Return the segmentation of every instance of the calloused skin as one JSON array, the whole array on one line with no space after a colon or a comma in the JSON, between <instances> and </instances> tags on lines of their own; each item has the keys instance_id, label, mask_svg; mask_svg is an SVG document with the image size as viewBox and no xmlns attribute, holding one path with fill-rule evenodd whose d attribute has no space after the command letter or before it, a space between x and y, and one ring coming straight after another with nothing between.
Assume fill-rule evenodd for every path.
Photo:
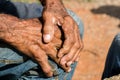
<instances>
[{"instance_id":1,"label":"calloused skin","mask_svg":"<svg viewBox=\"0 0 120 80\"><path fill-rule=\"evenodd\" d=\"M48 57L50 57L60 66L67 72L71 71L70 70L70 66L68 66L60 65L60 62L61 58L57 58L58 48L60 48L62 44L62 42L60 38L61 38L61 34L60 30L56 27L55 29L55 33L56 33L54 36L53 40L49 43L48 44L44 44L42 41L42 36L41 31L42 27L41 23L38 19L26 20L20 20L15 17L8 15L4 14L0 14L0 39L1 39L13 46L17 49L21 51L24 54L36 60L41 67L45 74L49 77L53 75L53 72L51 67L49 63L48 62Z\"/></svg>"},{"instance_id":2,"label":"calloused skin","mask_svg":"<svg viewBox=\"0 0 120 80\"><path fill-rule=\"evenodd\" d=\"M59 51L57 56L60 58L62 58L60 62L61 65L65 65L69 66L76 61L80 60L79 59L80 52L83 48L83 43L79 35L79 32L78 27L76 23L72 18L67 12L62 2L62 0L39 0L42 2L43 8L43 13L42 17L44 21L43 28L43 38L44 42L48 43L52 41L50 40L53 40L55 32L55 27L60 26L62 29L64 33L64 38L65 38L63 42L63 44Z\"/></svg>"}]
</instances>

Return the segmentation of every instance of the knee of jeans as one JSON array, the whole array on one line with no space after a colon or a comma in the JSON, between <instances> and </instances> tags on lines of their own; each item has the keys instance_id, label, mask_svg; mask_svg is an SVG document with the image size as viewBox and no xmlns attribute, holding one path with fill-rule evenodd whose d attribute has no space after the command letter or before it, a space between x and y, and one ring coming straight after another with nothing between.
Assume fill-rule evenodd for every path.
<instances>
[{"instance_id":1,"label":"knee of jeans","mask_svg":"<svg viewBox=\"0 0 120 80\"><path fill-rule=\"evenodd\" d=\"M10 64L15 64L15 63L19 64L17 63L22 63L24 59L23 58L23 57L16 52L9 48L5 47L1 47L1 44L0 47L0 67L3 66Z\"/></svg>"},{"instance_id":2,"label":"knee of jeans","mask_svg":"<svg viewBox=\"0 0 120 80\"><path fill-rule=\"evenodd\" d=\"M80 33L80 37L83 38L84 30L84 26L83 22L79 17L79 16L72 11L68 9L67 10L68 14L74 19L78 26Z\"/></svg>"},{"instance_id":3,"label":"knee of jeans","mask_svg":"<svg viewBox=\"0 0 120 80\"><path fill-rule=\"evenodd\" d=\"M54 76L58 76L62 74L66 73L63 69L58 66L55 62L50 59L49 60L49 64L51 65L53 72ZM76 63L75 63L71 65L72 71L75 69L76 65ZM71 74L71 73L70 72L70 74Z\"/></svg>"},{"instance_id":4,"label":"knee of jeans","mask_svg":"<svg viewBox=\"0 0 120 80\"><path fill-rule=\"evenodd\" d=\"M53 73L54 76L58 76L59 75L61 71L60 72L59 67L53 60L49 59L49 63L52 69Z\"/></svg>"},{"instance_id":5,"label":"knee of jeans","mask_svg":"<svg viewBox=\"0 0 120 80\"><path fill-rule=\"evenodd\" d=\"M72 70L68 73L63 71L63 70L60 69L61 72L58 76L58 80L71 80L75 70L76 66L77 63L75 63L71 65Z\"/></svg>"}]
</instances>

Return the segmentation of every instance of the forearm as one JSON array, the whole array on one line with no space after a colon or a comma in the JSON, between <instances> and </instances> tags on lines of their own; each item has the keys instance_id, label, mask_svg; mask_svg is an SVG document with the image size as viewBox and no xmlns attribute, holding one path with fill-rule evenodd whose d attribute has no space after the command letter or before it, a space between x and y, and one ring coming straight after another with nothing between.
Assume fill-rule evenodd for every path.
<instances>
[{"instance_id":1,"label":"forearm","mask_svg":"<svg viewBox=\"0 0 120 80\"><path fill-rule=\"evenodd\" d=\"M64 16L63 17L67 15L68 15L68 14L65 7L64 8L64 3L63 5L62 0L40 0L43 6L43 12L45 11L46 12L47 10L48 13L52 13L53 12L54 14L58 13L57 14ZM43 13L44 14L43 16L47 14L45 13L46 14ZM51 12L51 11L52 11L52 12Z\"/></svg>"},{"instance_id":2,"label":"forearm","mask_svg":"<svg viewBox=\"0 0 120 80\"><path fill-rule=\"evenodd\" d=\"M59 4L57 3L62 3L62 0L40 0L40 2L44 5L57 4L55 3Z\"/></svg>"},{"instance_id":3,"label":"forearm","mask_svg":"<svg viewBox=\"0 0 120 80\"><path fill-rule=\"evenodd\" d=\"M8 33L11 33L10 29L14 28L14 26L18 21L18 19L14 17L11 18L11 17L4 14L0 14L0 39L3 39L4 40L6 36L4 35L8 34L6 35L11 35ZM13 21L13 19L14 19L14 20Z\"/></svg>"},{"instance_id":4,"label":"forearm","mask_svg":"<svg viewBox=\"0 0 120 80\"><path fill-rule=\"evenodd\" d=\"M49 8L64 8L64 6L62 0L40 0L43 6Z\"/></svg>"}]
</instances>

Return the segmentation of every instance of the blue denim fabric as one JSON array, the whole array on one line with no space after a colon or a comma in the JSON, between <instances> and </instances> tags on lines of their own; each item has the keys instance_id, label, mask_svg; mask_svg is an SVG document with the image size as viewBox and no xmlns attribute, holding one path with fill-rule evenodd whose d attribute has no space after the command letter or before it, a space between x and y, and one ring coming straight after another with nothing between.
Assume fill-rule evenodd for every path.
<instances>
[{"instance_id":1,"label":"blue denim fabric","mask_svg":"<svg viewBox=\"0 0 120 80\"><path fill-rule=\"evenodd\" d=\"M103 74L102 79L111 77L111 76L115 75L120 74L120 33L116 35L112 43L108 53L105 65L105 68Z\"/></svg>"},{"instance_id":2,"label":"blue denim fabric","mask_svg":"<svg viewBox=\"0 0 120 80\"><path fill-rule=\"evenodd\" d=\"M9 0L0 0L0 13L4 13L13 15L19 18L24 19L33 18L37 18L41 16L43 8L42 5L34 3L30 4L26 4L21 2L12 2Z\"/></svg>"},{"instance_id":3,"label":"blue denim fabric","mask_svg":"<svg viewBox=\"0 0 120 80\"><path fill-rule=\"evenodd\" d=\"M46 77L42 71L42 70L38 64L24 55L22 55L22 53L16 50L7 44L6 44L3 42L1 42L0 45L0 79L3 80L71 80L72 77L77 63L75 63L71 65L72 69L73 70L69 73L64 72L64 70L59 67L55 62L50 59L49 58L49 63L50 63L54 71L54 76L50 78L46 78ZM32 4L16 3L12 3L13 5L11 6L15 5L14 6L17 12L19 12L16 16L20 18L26 18L41 17L41 13L43 8L42 7L41 5L36 4ZM83 37L83 33L84 29L83 28L83 24L81 20L80 20L76 14L69 10L67 10L68 12L73 18L77 23L80 30L80 36ZM29 72L32 71L36 72L36 74L33 74ZM5 11L9 14L9 13L13 12L7 9L9 11ZM10 8L8 7L10 6L6 7L6 8ZM10 4L11 4L11 2L9 2Z\"/></svg>"}]
</instances>

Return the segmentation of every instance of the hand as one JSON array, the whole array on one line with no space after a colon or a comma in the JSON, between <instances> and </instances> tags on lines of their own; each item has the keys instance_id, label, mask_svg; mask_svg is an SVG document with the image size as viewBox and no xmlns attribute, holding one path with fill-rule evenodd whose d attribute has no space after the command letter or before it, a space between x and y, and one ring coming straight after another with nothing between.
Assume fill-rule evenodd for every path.
<instances>
[{"instance_id":1,"label":"hand","mask_svg":"<svg viewBox=\"0 0 120 80\"><path fill-rule=\"evenodd\" d=\"M74 20L73 20L71 16L69 16L64 7L65 6L61 6L61 4L58 4L54 5L56 4L50 5L51 4L47 5L44 7L43 14L44 25L43 30L43 38L46 43L49 43L52 39L53 41L53 38L55 34L55 29L54 31L55 27L60 26L63 32L64 36L63 38L64 42L60 50L59 49L58 57L61 58L62 58L60 62L61 62L61 65L66 65L67 63L67 66L71 65L74 61L78 61L78 56L83 47L83 43L79 35L79 30L77 25Z\"/></svg>"},{"instance_id":2,"label":"hand","mask_svg":"<svg viewBox=\"0 0 120 80\"><path fill-rule=\"evenodd\" d=\"M64 22L61 27L62 27L63 31L65 32L63 33L67 35L64 36L65 41L64 39L64 43L58 54L58 57L62 58L61 61L61 65L67 64L65 65L69 66L76 61L80 60L79 59L80 52L83 48L83 43L80 36L78 27L76 23L70 16L66 16L65 18L64 16Z\"/></svg>"},{"instance_id":3,"label":"hand","mask_svg":"<svg viewBox=\"0 0 120 80\"><path fill-rule=\"evenodd\" d=\"M15 47L17 49L24 53L26 55L27 55L32 58L36 60L43 70L48 77L52 76L53 74L51 67L48 62L48 56L51 57L59 66L60 60L60 58L56 58L57 53L57 49L55 48L59 48L61 45L62 41L59 39L61 35L60 34L61 34L59 30L57 29L54 31L58 33L57 35L55 35L54 39L48 44L43 44L42 40L42 36L40 30L41 32L41 26L40 22L35 20L35 21L32 20L20 21L17 19L11 16L1 15L0 14L0 18L5 21L3 21L4 24L3 25L1 24L0 26L9 26L6 28L1 30L5 30L0 34L2 35L2 39L4 40ZM64 70L69 71L70 67L68 67L60 65ZM6 24L8 25L5 25Z\"/></svg>"}]
</instances>

